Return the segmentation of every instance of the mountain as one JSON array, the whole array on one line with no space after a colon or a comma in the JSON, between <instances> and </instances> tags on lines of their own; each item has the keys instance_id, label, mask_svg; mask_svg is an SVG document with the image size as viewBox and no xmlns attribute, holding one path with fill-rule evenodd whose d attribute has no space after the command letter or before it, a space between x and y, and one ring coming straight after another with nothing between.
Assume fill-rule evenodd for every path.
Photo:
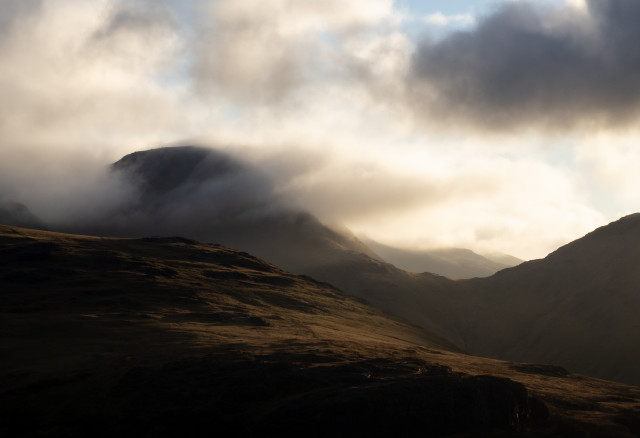
<instances>
[{"instance_id":1,"label":"mountain","mask_svg":"<svg viewBox=\"0 0 640 438\"><path fill-rule=\"evenodd\" d=\"M327 285L303 276L291 274L246 253L178 237L123 239L71 235L0 226L0 431L3 436L92 437L122 436L151 437L200 436L214 434L226 436L415 436L416 432L436 436L632 436L640 430L640 388L574 375L559 367L504 362L465 355L445 340L392 317Z\"/></svg>"},{"instance_id":2,"label":"mountain","mask_svg":"<svg viewBox=\"0 0 640 438\"><path fill-rule=\"evenodd\" d=\"M571 369L601 377L640 384L640 370L636 365L640 359L640 323L636 315L640 309L640 272L636 263L640 258L640 214L634 214L600 228L550 254L545 259L528 262L516 267L502 271L489 278L472 280L462 285L485 297L484 314L491 319L490 329L470 339L470 345L477 345L471 351L512 360L538 361L561 364Z\"/></svg>"},{"instance_id":3,"label":"mountain","mask_svg":"<svg viewBox=\"0 0 640 438\"><path fill-rule=\"evenodd\" d=\"M494 262L510 267L517 266L525 261L514 256L498 252L494 252L492 253L488 253L482 254L482 256Z\"/></svg>"},{"instance_id":4,"label":"mountain","mask_svg":"<svg viewBox=\"0 0 640 438\"><path fill-rule=\"evenodd\" d=\"M21 203L10 200L4 200L0 198L0 224L6 224L30 228L41 229L46 229L44 223L31 212L28 207Z\"/></svg>"},{"instance_id":5,"label":"mountain","mask_svg":"<svg viewBox=\"0 0 640 438\"><path fill-rule=\"evenodd\" d=\"M333 284L341 290L416 324L473 354L510 360L550 363L566 367L573 371L634 384L640 383L640 373L633 360L637 358L640 333L637 329L635 311L640 308L636 292L640 283L632 262L638 259L637 231L631 224L637 222L637 216L632 216L584 238L557 251L546 258L503 270L488 278L454 281L435 274L406 272L383 260L354 237L327 227L310 214L295 209L282 200L267 178L257 169L222 153L197 147L174 147L140 152L129 155L113 165L113 176L128 182L131 191L123 202L97 221L82 219L57 229L67 232L128 237L183 235L201 241L219 243L254 254L287 270Z\"/></svg>"},{"instance_id":6,"label":"mountain","mask_svg":"<svg viewBox=\"0 0 640 438\"><path fill-rule=\"evenodd\" d=\"M455 279L460 278L485 277L489 276L500 270L522 263L522 260L507 255L497 256L500 261L496 261L467 249L457 248L447 248L427 250L413 250L397 248L381 244L372 240L365 240L364 244L386 261L404 270L417 273L429 272Z\"/></svg>"},{"instance_id":7,"label":"mountain","mask_svg":"<svg viewBox=\"0 0 640 438\"><path fill-rule=\"evenodd\" d=\"M112 165L113 175L126 181L134 194L99 221L93 220L78 221L62 227L63 231L109 236L136 237L147 235L180 235L206 242L214 242L247 251L296 273L304 273L308 267L320 265L349 251L366 254L373 258L378 257L352 235L336 231L322 224L311 214L289 206L275 192L273 185L260 170L226 154L206 148L191 146L179 146L131 153Z\"/></svg>"},{"instance_id":8,"label":"mountain","mask_svg":"<svg viewBox=\"0 0 640 438\"><path fill-rule=\"evenodd\" d=\"M636 365L640 359L640 327L637 316L640 305L640 275L636 261L640 259L640 214L634 214L607 225L557 250L543 259L526 262L518 266L502 270L490 277L455 281L423 274L411 274L380 263L377 269L364 269L354 264L342 267L343 275L337 275L338 268L320 274L317 278L325 278L347 291L412 322L439 334L472 354L509 360L548 363L563 366L575 372L640 385L640 370Z\"/></svg>"}]
</instances>

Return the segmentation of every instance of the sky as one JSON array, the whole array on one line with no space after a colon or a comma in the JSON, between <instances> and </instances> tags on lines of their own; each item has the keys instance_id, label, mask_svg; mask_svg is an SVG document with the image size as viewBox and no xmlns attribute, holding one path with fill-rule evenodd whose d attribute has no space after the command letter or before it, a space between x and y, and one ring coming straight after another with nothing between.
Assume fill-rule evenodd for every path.
<instances>
[{"instance_id":1,"label":"sky","mask_svg":"<svg viewBox=\"0 0 640 438\"><path fill-rule=\"evenodd\" d=\"M639 210L640 150L636 145L640 105L640 51L637 47L640 4L636 0L457 1L377 0L124 0L0 0L0 198L21 201L46 222L89 211L97 215L124 194L104 176L106 165L133 151L178 144L203 144L226 151L261 167L273 180L278 193L330 224L342 224L357 234L391 245L415 248L466 247L482 253L503 252L525 259L540 257L602 225Z\"/></svg>"}]
</instances>

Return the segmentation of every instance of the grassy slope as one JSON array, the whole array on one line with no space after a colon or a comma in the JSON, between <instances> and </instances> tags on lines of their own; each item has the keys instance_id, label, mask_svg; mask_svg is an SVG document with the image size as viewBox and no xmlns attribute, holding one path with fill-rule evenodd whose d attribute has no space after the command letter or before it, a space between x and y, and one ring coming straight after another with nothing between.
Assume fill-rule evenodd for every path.
<instances>
[{"instance_id":1,"label":"grassy slope","mask_svg":"<svg viewBox=\"0 0 640 438\"><path fill-rule=\"evenodd\" d=\"M557 368L514 364L464 355L445 341L395 319L324 284L288 273L244 253L181 239L111 239L75 236L0 226L0 339L0 433L12 436L176 436L215 431L241 435L256 433L326 435L338 436L409 435L419 426L435 435L457 432L464 436L480 429L501 436L509 431L552 436L598 432L611 436L629 436L638 429L640 389L574 375ZM551 420L545 420L545 407L536 399L541 399L551 411Z\"/></svg>"}]
</instances>

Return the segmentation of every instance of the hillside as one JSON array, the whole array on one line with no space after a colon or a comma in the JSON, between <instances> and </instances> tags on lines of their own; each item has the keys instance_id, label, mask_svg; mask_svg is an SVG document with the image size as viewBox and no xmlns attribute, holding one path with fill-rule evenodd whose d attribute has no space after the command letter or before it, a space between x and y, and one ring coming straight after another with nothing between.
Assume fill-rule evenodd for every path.
<instances>
[{"instance_id":1,"label":"hillside","mask_svg":"<svg viewBox=\"0 0 640 438\"><path fill-rule=\"evenodd\" d=\"M526 262L516 267L503 270L490 277L455 281L427 274L412 274L362 256L347 264L332 266L311 274L331 282L346 291L441 335L470 353L508 360L557 364L578 373L640 385L640 370L636 365L640 357L640 333L637 315L640 308L640 276L635 261L640 259L640 214L623 218L557 250L544 259Z\"/></svg>"},{"instance_id":2,"label":"hillside","mask_svg":"<svg viewBox=\"0 0 640 438\"><path fill-rule=\"evenodd\" d=\"M637 364L640 359L640 324L637 317L640 307L640 272L636 266L640 256L640 214L634 214L600 228L550 254L544 259L529 262L500 272L490 278L471 280L465 286L484 296L485 310L493 322L491 330L470 339L471 351L512 360L541 361L547 363L555 363L595 376L640 384L640 371ZM479 339L490 334L494 342Z\"/></svg>"},{"instance_id":3,"label":"hillside","mask_svg":"<svg viewBox=\"0 0 640 438\"><path fill-rule=\"evenodd\" d=\"M0 338L0 433L7 436L137 436L193 436L214 432L230 436L261 434L284 436L412 436L418 431L428 431L429 435L556 436L598 434L627 437L639 431L640 389L570 374L561 368L494 361L460 354L455 346L423 330L394 319L328 285L288 273L247 254L216 245L206 245L182 238L110 239L61 234L0 226L0 280L2 287Z\"/></svg>"},{"instance_id":4,"label":"hillside","mask_svg":"<svg viewBox=\"0 0 640 438\"><path fill-rule=\"evenodd\" d=\"M370 240L365 240L364 243L383 259L401 269L416 273L429 272L455 279L463 278L484 277L490 276L500 270L517 265L523 261L512 257L503 255L500 261L491 260L468 249L458 248L447 248L427 250L413 250L397 248L386 245Z\"/></svg>"}]
</instances>

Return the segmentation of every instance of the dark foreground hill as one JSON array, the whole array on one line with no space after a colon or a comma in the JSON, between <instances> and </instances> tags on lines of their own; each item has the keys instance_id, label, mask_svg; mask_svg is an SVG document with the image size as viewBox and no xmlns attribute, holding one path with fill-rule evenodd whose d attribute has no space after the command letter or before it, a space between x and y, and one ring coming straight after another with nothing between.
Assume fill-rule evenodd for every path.
<instances>
[{"instance_id":1,"label":"dark foreground hill","mask_svg":"<svg viewBox=\"0 0 640 438\"><path fill-rule=\"evenodd\" d=\"M74 236L2 226L0 232L0 435L15 437L135 436L140 437L197 436L523 436L632 436L640 431L640 388L573 375L558 367L503 362L460 354L453 345L416 327L402 323L328 285L288 273L247 254L214 245L205 245L181 238L113 239Z\"/></svg>"}]
</instances>

